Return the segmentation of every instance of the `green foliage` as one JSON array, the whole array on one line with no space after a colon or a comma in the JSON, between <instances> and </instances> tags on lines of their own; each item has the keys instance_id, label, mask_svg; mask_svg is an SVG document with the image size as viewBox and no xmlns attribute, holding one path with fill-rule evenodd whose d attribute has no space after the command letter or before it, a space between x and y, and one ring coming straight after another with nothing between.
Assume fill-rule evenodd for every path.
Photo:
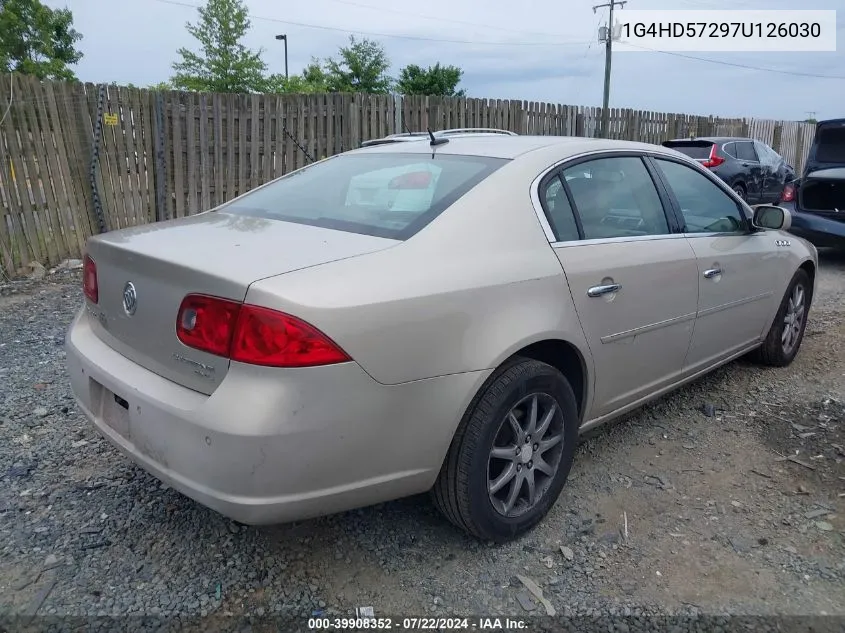
<instances>
[{"instance_id":1,"label":"green foliage","mask_svg":"<svg viewBox=\"0 0 845 633\"><path fill-rule=\"evenodd\" d=\"M68 66L77 63L84 55L75 48L75 43L82 39L82 35L74 29L72 12L68 9L50 9L37 0L0 0L0 70L7 72L13 71L36 76L41 79L73 80L77 77Z\"/></svg>"},{"instance_id":2,"label":"green foliage","mask_svg":"<svg viewBox=\"0 0 845 633\"><path fill-rule=\"evenodd\" d=\"M199 9L200 20L197 24L186 24L187 31L199 41L200 51L194 52L184 48L177 50L182 60L173 64L175 74L171 81L174 88L192 91L235 93L262 92L266 85L266 65L261 58L262 50L252 51L240 43L250 27L247 7L242 0L208 0L207 4Z\"/></svg>"},{"instance_id":3,"label":"green foliage","mask_svg":"<svg viewBox=\"0 0 845 633\"><path fill-rule=\"evenodd\" d=\"M300 75L294 75L286 79L282 74L272 74L267 78L264 92L271 93L321 93L328 92L328 79L318 59L312 59L308 66L304 69Z\"/></svg>"},{"instance_id":4,"label":"green foliage","mask_svg":"<svg viewBox=\"0 0 845 633\"><path fill-rule=\"evenodd\" d=\"M174 89L170 83L166 81L162 81L155 84L150 85L147 89L157 91L169 91Z\"/></svg>"},{"instance_id":5,"label":"green foliage","mask_svg":"<svg viewBox=\"0 0 845 633\"><path fill-rule=\"evenodd\" d=\"M401 69L396 85L397 92L404 95L421 95L454 96L461 97L465 95L464 89L457 92L456 88L462 77L463 71L455 66L442 66L438 62L434 67L423 68L415 64L411 64Z\"/></svg>"},{"instance_id":6,"label":"green foliage","mask_svg":"<svg viewBox=\"0 0 845 633\"><path fill-rule=\"evenodd\" d=\"M332 92L361 92L375 94L384 94L389 93L392 87L393 81L386 73L390 65L387 55L382 45L377 42L368 39L356 40L354 36L350 36L349 46L339 48L339 59L329 59L325 61L324 70L327 80L327 89Z\"/></svg>"}]
</instances>

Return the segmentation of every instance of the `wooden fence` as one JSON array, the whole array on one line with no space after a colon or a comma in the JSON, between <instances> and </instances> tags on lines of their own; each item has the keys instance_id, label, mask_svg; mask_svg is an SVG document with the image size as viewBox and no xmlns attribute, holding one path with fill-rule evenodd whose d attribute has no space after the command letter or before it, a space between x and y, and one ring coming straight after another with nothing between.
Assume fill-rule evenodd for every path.
<instances>
[{"instance_id":1,"label":"wooden fence","mask_svg":"<svg viewBox=\"0 0 845 633\"><path fill-rule=\"evenodd\" d=\"M10 96L0 127L0 273L14 274L35 260L46 266L82 254L86 238L99 232L194 214L212 207L316 159L357 147L362 141L400 131L465 127L496 127L523 134L597 136L601 108L508 100L352 94L288 95L249 95L160 92L102 85L39 81L29 76L0 77L0 100ZM609 137L654 143L692 135L750 136L769 144L800 171L815 129L806 123L662 113L613 108L609 114Z\"/></svg>"}]
</instances>

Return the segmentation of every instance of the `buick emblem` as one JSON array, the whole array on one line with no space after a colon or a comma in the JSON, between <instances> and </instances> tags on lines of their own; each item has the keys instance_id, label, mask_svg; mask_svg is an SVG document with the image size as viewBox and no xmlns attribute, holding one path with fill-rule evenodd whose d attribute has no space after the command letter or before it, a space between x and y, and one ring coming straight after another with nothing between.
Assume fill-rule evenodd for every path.
<instances>
[{"instance_id":1,"label":"buick emblem","mask_svg":"<svg viewBox=\"0 0 845 633\"><path fill-rule=\"evenodd\" d=\"M137 292L133 282L127 282L123 291L123 307L126 314L130 316L136 312L137 306Z\"/></svg>"}]
</instances>

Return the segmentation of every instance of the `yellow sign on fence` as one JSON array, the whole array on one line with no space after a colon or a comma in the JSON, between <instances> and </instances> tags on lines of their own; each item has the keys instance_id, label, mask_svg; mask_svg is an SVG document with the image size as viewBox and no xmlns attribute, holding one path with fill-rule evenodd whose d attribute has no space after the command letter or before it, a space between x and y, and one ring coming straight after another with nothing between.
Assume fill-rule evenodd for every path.
<instances>
[{"instance_id":1,"label":"yellow sign on fence","mask_svg":"<svg viewBox=\"0 0 845 633\"><path fill-rule=\"evenodd\" d=\"M103 120L105 125L114 126L118 125L118 115L111 113L103 113Z\"/></svg>"}]
</instances>

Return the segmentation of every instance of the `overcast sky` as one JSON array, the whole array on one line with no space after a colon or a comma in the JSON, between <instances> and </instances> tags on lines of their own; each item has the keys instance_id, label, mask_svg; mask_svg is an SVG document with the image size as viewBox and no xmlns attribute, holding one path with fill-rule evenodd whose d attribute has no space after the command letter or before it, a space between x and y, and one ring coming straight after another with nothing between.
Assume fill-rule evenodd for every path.
<instances>
[{"instance_id":1,"label":"overcast sky","mask_svg":"<svg viewBox=\"0 0 845 633\"><path fill-rule=\"evenodd\" d=\"M313 57L330 57L354 34L380 40L389 55L394 76L405 64L456 64L466 71L461 86L473 97L520 99L578 105L601 105L605 50L597 41L597 27L606 20L606 9L594 15L591 6L603 0L428 0L423 3L399 0L247 0L253 23L245 44L256 49L262 47L270 72L284 72L283 43L273 39L278 32L289 35L289 71L296 74ZM784 119L805 119L812 110L819 119L845 116L845 79L818 78L733 67L654 52L619 52L614 55L610 106L658 111ZM45 0L52 7L68 6L73 12L76 28L85 36L80 45L85 56L76 69L81 81L130 83L144 86L168 79L178 46L195 47L184 23L197 21L197 9L181 5L200 5L203 0ZM688 53L694 56L731 63L798 73L845 76L845 8L840 0L810 0L798 4L788 0L630 0L627 9L796 9L839 9L836 53Z\"/></svg>"}]
</instances>

